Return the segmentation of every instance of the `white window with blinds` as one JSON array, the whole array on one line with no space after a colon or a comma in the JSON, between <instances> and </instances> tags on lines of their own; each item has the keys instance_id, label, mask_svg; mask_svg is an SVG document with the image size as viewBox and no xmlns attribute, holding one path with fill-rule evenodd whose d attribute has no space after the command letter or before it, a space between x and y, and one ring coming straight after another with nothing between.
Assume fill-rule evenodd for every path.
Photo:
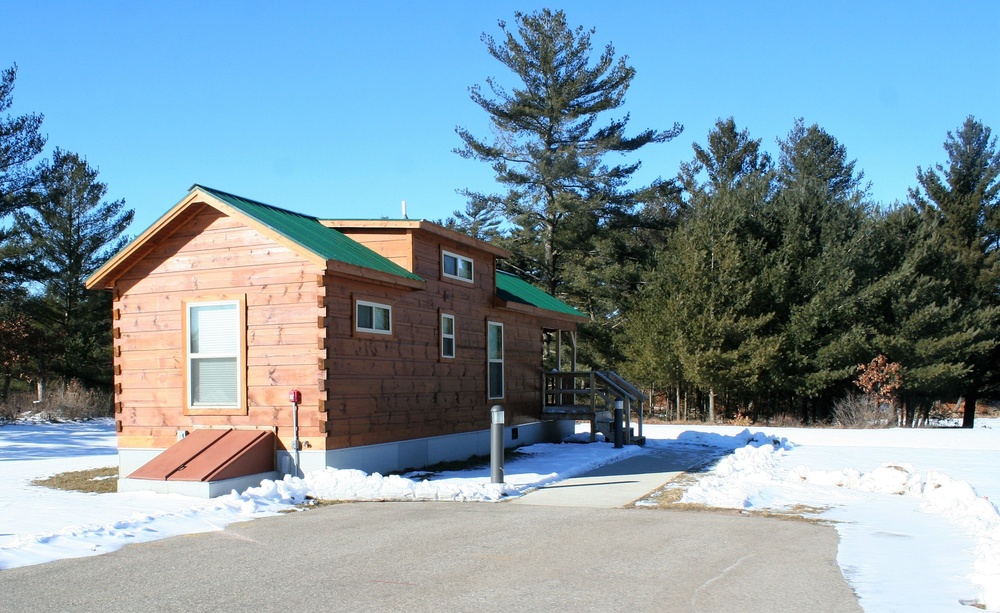
<instances>
[{"instance_id":1,"label":"white window with blinds","mask_svg":"<svg viewBox=\"0 0 1000 613\"><path fill-rule=\"evenodd\" d=\"M187 406L191 409L240 409L243 405L243 363L242 305L239 300L222 300L211 302L190 302L186 304L186 314Z\"/></svg>"}]
</instances>

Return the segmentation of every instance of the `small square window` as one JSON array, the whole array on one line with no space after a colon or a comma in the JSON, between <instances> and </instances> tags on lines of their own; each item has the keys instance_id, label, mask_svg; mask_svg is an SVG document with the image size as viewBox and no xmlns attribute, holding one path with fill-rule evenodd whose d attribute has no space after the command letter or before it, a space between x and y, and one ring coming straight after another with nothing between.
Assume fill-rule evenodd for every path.
<instances>
[{"instance_id":1,"label":"small square window","mask_svg":"<svg viewBox=\"0 0 1000 613\"><path fill-rule=\"evenodd\" d=\"M387 305L362 301L356 301L356 331L369 332L383 334L391 334L391 307Z\"/></svg>"},{"instance_id":2,"label":"small square window","mask_svg":"<svg viewBox=\"0 0 1000 613\"><path fill-rule=\"evenodd\" d=\"M469 282L473 282L473 260L469 258L448 252L442 252L442 272L445 277Z\"/></svg>"}]
</instances>

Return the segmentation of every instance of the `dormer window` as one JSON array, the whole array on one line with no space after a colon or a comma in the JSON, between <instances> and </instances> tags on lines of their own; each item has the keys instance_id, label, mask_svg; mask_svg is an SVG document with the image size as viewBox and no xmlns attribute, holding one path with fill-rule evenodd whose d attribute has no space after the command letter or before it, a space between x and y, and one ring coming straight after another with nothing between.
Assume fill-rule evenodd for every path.
<instances>
[{"instance_id":1,"label":"dormer window","mask_svg":"<svg viewBox=\"0 0 1000 613\"><path fill-rule=\"evenodd\" d=\"M367 301L356 300L356 310L355 327L356 331L380 334L392 334L392 329L391 322L392 318L391 311L391 306Z\"/></svg>"},{"instance_id":2,"label":"dormer window","mask_svg":"<svg viewBox=\"0 0 1000 613\"><path fill-rule=\"evenodd\" d=\"M445 251L442 254L442 273L444 277L464 281L469 283L473 282L473 260L469 258Z\"/></svg>"}]
</instances>

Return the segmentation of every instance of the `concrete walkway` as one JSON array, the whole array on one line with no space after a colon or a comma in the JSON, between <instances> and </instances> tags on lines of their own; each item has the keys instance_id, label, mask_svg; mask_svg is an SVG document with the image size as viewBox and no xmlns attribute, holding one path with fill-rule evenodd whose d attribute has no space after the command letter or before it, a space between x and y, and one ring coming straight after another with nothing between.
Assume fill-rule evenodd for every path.
<instances>
[{"instance_id":1,"label":"concrete walkway","mask_svg":"<svg viewBox=\"0 0 1000 613\"><path fill-rule=\"evenodd\" d=\"M510 504L571 507L614 508L630 506L636 501L647 496L683 472L705 463L711 456L712 451L701 449L647 447L640 453L598 468L578 476L544 486L521 497L511 500Z\"/></svg>"}]
</instances>

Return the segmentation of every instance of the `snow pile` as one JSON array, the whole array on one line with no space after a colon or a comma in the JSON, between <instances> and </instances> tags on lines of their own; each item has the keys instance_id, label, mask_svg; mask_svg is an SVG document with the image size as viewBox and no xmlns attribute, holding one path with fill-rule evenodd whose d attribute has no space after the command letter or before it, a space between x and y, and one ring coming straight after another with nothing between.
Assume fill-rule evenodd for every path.
<instances>
[{"instance_id":1,"label":"snow pile","mask_svg":"<svg viewBox=\"0 0 1000 613\"><path fill-rule=\"evenodd\" d=\"M306 474L304 478L286 476L282 481L264 481L260 487L248 489L242 496L272 499L299 505L308 498L341 501L408 501L412 500L435 501L496 501L507 495L516 495L517 489L509 484L494 484L475 480L459 479L438 481L414 480L396 475L384 476L377 473L369 474L359 470L326 468Z\"/></svg>"},{"instance_id":2,"label":"snow pile","mask_svg":"<svg viewBox=\"0 0 1000 613\"><path fill-rule=\"evenodd\" d=\"M771 482L771 476L779 469L781 455L788 447L787 440L766 435L762 433L750 434L748 429L734 437L724 437L730 441L726 445L743 443L744 447L736 448L733 454L725 457L720 460L710 475L703 478L685 493L682 502L696 502L710 506L726 508L748 508L756 506L761 487ZM698 437L681 435L678 440L705 439Z\"/></svg>"},{"instance_id":3,"label":"snow pile","mask_svg":"<svg viewBox=\"0 0 1000 613\"><path fill-rule=\"evenodd\" d=\"M866 492L917 497L923 499L920 509L925 512L939 514L960 527L976 541L975 574L970 578L982 587L983 595L982 603L990 610L1000 610L1000 510L986 497L979 496L969 483L932 471L923 476L908 463L895 464L885 464L866 473L851 469L839 471L811 471L806 467L798 467L789 473L787 479L822 485L831 485Z\"/></svg>"},{"instance_id":4,"label":"snow pile","mask_svg":"<svg viewBox=\"0 0 1000 613\"><path fill-rule=\"evenodd\" d=\"M815 471L806 466L799 466L788 473L787 481L801 481L815 485L832 486L861 491L894 495L919 495L923 488L919 473L915 473L912 464L899 463L897 464L885 464L865 473L853 468L849 468L837 471Z\"/></svg>"},{"instance_id":5,"label":"snow pile","mask_svg":"<svg viewBox=\"0 0 1000 613\"><path fill-rule=\"evenodd\" d=\"M955 481L946 475L929 472L923 485L922 494L924 501L922 509L928 512L941 514L962 527L976 539L975 574L970 578L983 587L983 603L989 610L1000 611L1000 513L995 505L986 497L979 496L971 485L965 481Z\"/></svg>"},{"instance_id":6,"label":"snow pile","mask_svg":"<svg viewBox=\"0 0 1000 613\"><path fill-rule=\"evenodd\" d=\"M431 478L412 478L396 475L369 474L359 470L326 468L308 473L302 478L287 476L281 481L264 481L259 488L251 488L239 496L235 491L232 495L250 499L259 498L290 504L300 504L309 498L333 501L413 501L495 502L507 497L518 496L530 490L552 482L571 477L641 451L637 446L617 449L607 445L579 445L546 443L518 449L521 457L505 466L504 484L491 483L487 469L455 471L436 474Z\"/></svg>"},{"instance_id":7,"label":"snow pile","mask_svg":"<svg viewBox=\"0 0 1000 613\"><path fill-rule=\"evenodd\" d=\"M736 450L747 446L758 447L769 445L775 448L789 449L794 446L787 438L772 435L761 432L752 432L746 428L740 431L735 431L731 434L726 434L726 428L721 428L717 431L695 430L686 430L678 433L674 439L678 443L712 447L718 449L725 449ZM658 432L660 428L653 426L648 428Z\"/></svg>"},{"instance_id":8,"label":"snow pile","mask_svg":"<svg viewBox=\"0 0 1000 613\"><path fill-rule=\"evenodd\" d=\"M968 578L981 589L978 602L990 610L1000 611L1000 512L988 498L979 495L967 481L953 479L947 475L933 471L921 475L910 463L885 463L869 471L847 468L836 470L816 470L802 464L788 471L784 467L787 450L794 446L759 433L746 446L723 458L709 474L686 491L680 502L702 504L719 508L786 510L792 505L815 500L826 501L824 506L852 504L852 492L882 496L900 496L920 499L919 511L941 516L962 529L975 543L974 572ZM769 437L775 444L766 444Z\"/></svg>"}]
</instances>

